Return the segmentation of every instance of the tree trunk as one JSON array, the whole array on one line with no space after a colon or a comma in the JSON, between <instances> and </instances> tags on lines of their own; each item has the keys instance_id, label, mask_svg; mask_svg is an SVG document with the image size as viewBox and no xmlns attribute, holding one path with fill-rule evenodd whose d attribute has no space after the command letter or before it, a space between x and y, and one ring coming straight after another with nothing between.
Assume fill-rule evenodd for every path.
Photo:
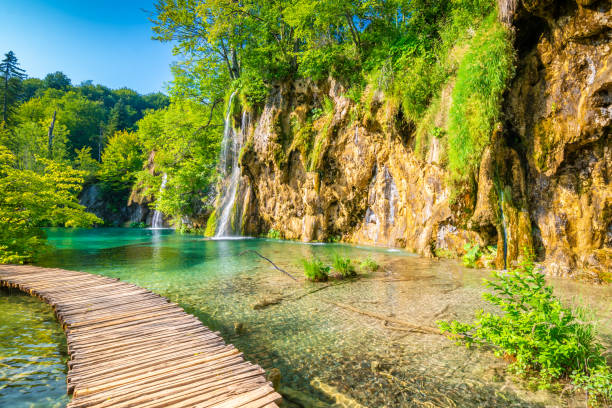
<instances>
[{"instance_id":1,"label":"tree trunk","mask_svg":"<svg viewBox=\"0 0 612 408\"><path fill-rule=\"evenodd\" d=\"M237 54L235 46L233 49L232 47L232 70L233 68L235 78L239 78L240 76L240 69Z\"/></svg>"},{"instance_id":2,"label":"tree trunk","mask_svg":"<svg viewBox=\"0 0 612 408\"><path fill-rule=\"evenodd\" d=\"M54 110L52 121L49 128L48 133L48 153L49 159L53 158L52 152L53 142L53 131L56 118L56 111Z\"/></svg>"}]
</instances>

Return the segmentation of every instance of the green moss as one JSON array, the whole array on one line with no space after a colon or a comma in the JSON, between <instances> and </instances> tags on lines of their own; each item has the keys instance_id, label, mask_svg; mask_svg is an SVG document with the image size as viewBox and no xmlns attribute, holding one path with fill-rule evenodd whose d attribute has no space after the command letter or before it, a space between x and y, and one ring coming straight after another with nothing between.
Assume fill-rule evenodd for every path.
<instances>
[{"instance_id":1,"label":"green moss","mask_svg":"<svg viewBox=\"0 0 612 408\"><path fill-rule=\"evenodd\" d=\"M271 229L270 229L266 235L267 238L274 239L282 239L282 233L279 231L273 228Z\"/></svg>"},{"instance_id":2,"label":"green moss","mask_svg":"<svg viewBox=\"0 0 612 408\"><path fill-rule=\"evenodd\" d=\"M451 259L457 258L457 254L455 252L445 249L435 249L434 253L436 257L440 258L444 258Z\"/></svg>"},{"instance_id":3,"label":"green moss","mask_svg":"<svg viewBox=\"0 0 612 408\"><path fill-rule=\"evenodd\" d=\"M496 13L491 13L483 22L470 43L469 48L460 63L452 96L452 103L449 114L448 135L448 162L451 179L459 184L472 178L478 167L482 153L488 144L495 125L500 119L502 96L514 69L514 52L509 31L498 22Z\"/></svg>"},{"instance_id":4,"label":"green moss","mask_svg":"<svg viewBox=\"0 0 612 408\"><path fill-rule=\"evenodd\" d=\"M218 221L217 218L216 213L216 209L215 209L208 218L204 234L207 237L212 237L215 235Z\"/></svg>"},{"instance_id":5,"label":"green moss","mask_svg":"<svg viewBox=\"0 0 612 408\"><path fill-rule=\"evenodd\" d=\"M307 166L309 154L313 148L314 143L314 139L315 133L313 128L312 123L307 122L298 129L294 135L292 144L290 150L298 150L303 161Z\"/></svg>"},{"instance_id":6,"label":"green moss","mask_svg":"<svg viewBox=\"0 0 612 408\"><path fill-rule=\"evenodd\" d=\"M333 116L329 115L323 128L315 137L313 149L310 152L308 159L308 171L314 171L318 170L322 161L323 155L328 145L331 134L330 125L331 125L332 117Z\"/></svg>"},{"instance_id":7,"label":"green moss","mask_svg":"<svg viewBox=\"0 0 612 408\"><path fill-rule=\"evenodd\" d=\"M440 110L441 99L438 95L429 106L422 119L418 123L415 135L415 145L414 150L420 159L425 159L433 136L441 137L444 133L444 130L435 126L435 119Z\"/></svg>"}]
</instances>

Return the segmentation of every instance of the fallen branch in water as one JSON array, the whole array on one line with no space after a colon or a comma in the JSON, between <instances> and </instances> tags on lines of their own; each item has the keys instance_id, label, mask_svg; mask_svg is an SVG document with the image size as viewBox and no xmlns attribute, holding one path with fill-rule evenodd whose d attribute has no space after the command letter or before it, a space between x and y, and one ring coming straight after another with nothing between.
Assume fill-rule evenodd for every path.
<instances>
[{"instance_id":1,"label":"fallen branch in water","mask_svg":"<svg viewBox=\"0 0 612 408\"><path fill-rule=\"evenodd\" d=\"M288 276L295 281L297 281L297 278L296 278L284 270L280 268L273 262L268 258L262 255L258 252L254 250L245 250L240 253L239 256L241 256L249 252L256 254L256 255L272 264L274 268L280 271Z\"/></svg>"},{"instance_id":2,"label":"fallen branch in water","mask_svg":"<svg viewBox=\"0 0 612 408\"><path fill-rule=\"evenodd\" d=\"M442 335L442 333L437 329L433 327L416 325L405 321L382 315L357 308L346 304L334 302L326 302L336 306L364 315L385 321L409 328L410 329L424 333L431 334Z\"/></svg>"}]
</instances>

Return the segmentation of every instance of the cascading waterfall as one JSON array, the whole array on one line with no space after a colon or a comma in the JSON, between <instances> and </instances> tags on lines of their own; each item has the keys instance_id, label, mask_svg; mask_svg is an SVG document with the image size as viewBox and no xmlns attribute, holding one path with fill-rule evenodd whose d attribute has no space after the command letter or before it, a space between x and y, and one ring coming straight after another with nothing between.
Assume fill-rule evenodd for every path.
<instances>
[{"instance_id":1,"label":"cascading waterfall","mask_svg":"<svg viewBox=\"0 0 612 408\"><path fill-rule=\"evenodd\" d=\"M388 225L394 225L396 207L399 196L397 187L395 183L393 178L390 173L387 166L384 167L385 191L385 195L387 199L389 204L388 221Z\"/></svg>"},{"instance_id":2,"label":"cascading waterfall","mask_svg":"<svg viewBox=\"0 0 612 408\"><path fill-rule=\"evenodd\" d=\"M234 208L240 180L239 156L244 140L244 133L248 127L248 123L250 118L247 112L243 112L241 127L236 131L231 124L231 112L232 102L236 92L230 96L224 127L224 135L222 145L220 161L220 167L224 177L224 188L221 189L221 194L220 204L217 210L220 214L217 225L215 237L223 237L235 235L240 232L233 226L231 221Z\"/></svg>"},{"instance_id":3,"label":"cascading waterfall","mask_svg":"<svg viewBox=\"0 0 612 408\"><path fill-rule=\"evenodd\" d=\"M155 229L159 229L163 228L163 215L159 210L155 209L152 219L152 228ZM166 187L167 179L167 174L163 173L162 177L162 181L159 192L160 197L162 193Z\"/></svg>"},{"instance_id":4,"label":"cascading waterfall","mask_svg":"<svg viewBox=\"0 0 612 408\"><path fill-rule=\"evenodd\" d=\"M505 197L504 196L504 190L500 188L500 206L499 204L501 214L502 224L503 249L504 269L507 269L506 261L507 257L507 222L505 214L504 215L503 205Z\"/></svg>"}]
</instances>

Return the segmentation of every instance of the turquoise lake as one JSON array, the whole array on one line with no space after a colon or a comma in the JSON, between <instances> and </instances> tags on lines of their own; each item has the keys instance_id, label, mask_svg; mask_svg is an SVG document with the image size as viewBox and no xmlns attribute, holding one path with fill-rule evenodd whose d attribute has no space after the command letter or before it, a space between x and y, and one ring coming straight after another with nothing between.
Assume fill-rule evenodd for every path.
<instances>
[{"instance_id":1,"label":"turquoise lake","mask_svg":"<svg viewBox=\"0 0 612 408\"><path fill-rule=\"evenodd\" d=\"M263 239L209 240L198 236L178 234L171 230L127 229L106 229L86 230L49 229L48 236L53 249L37 265L84 271L115 277L147 288L179 304L244 352L246 358L268 370L277 369L281 372L280 390L287 398L287 406L304 406L305 401L314 406L335 406L337 398L354 401L364 406L375 407L451 406L464 407L498 406L537 407L579 404L578 400L564 399L543 391L532 392L514 383L504 371L504 363L485 350L468 350L456 346L443 336L408 331L380 318L373 318L342 307L347 305L369 313L433 327L438 319L471 319L474 311L484 306L481 281L489 272L463 268L457 261L424 259L403 251L336 244L311 244ZM65 340L48 306L22 295L4 293L0 296L2 333L0 352L0 407L61 407L69 400L65 393ZM336 253L358 262L372 257L382 266L379 271L363 274L356 280L313 284L303 280L300 259L317 257L326 262ZM558 294L568 302L588 306L598 321L602 340L608 347L612 344L612 289L553 279ZM245 250L254 250L269 258L281 268L298 278L297 282L275 269L267 262Z\"/></svg>"}]
</instances>

